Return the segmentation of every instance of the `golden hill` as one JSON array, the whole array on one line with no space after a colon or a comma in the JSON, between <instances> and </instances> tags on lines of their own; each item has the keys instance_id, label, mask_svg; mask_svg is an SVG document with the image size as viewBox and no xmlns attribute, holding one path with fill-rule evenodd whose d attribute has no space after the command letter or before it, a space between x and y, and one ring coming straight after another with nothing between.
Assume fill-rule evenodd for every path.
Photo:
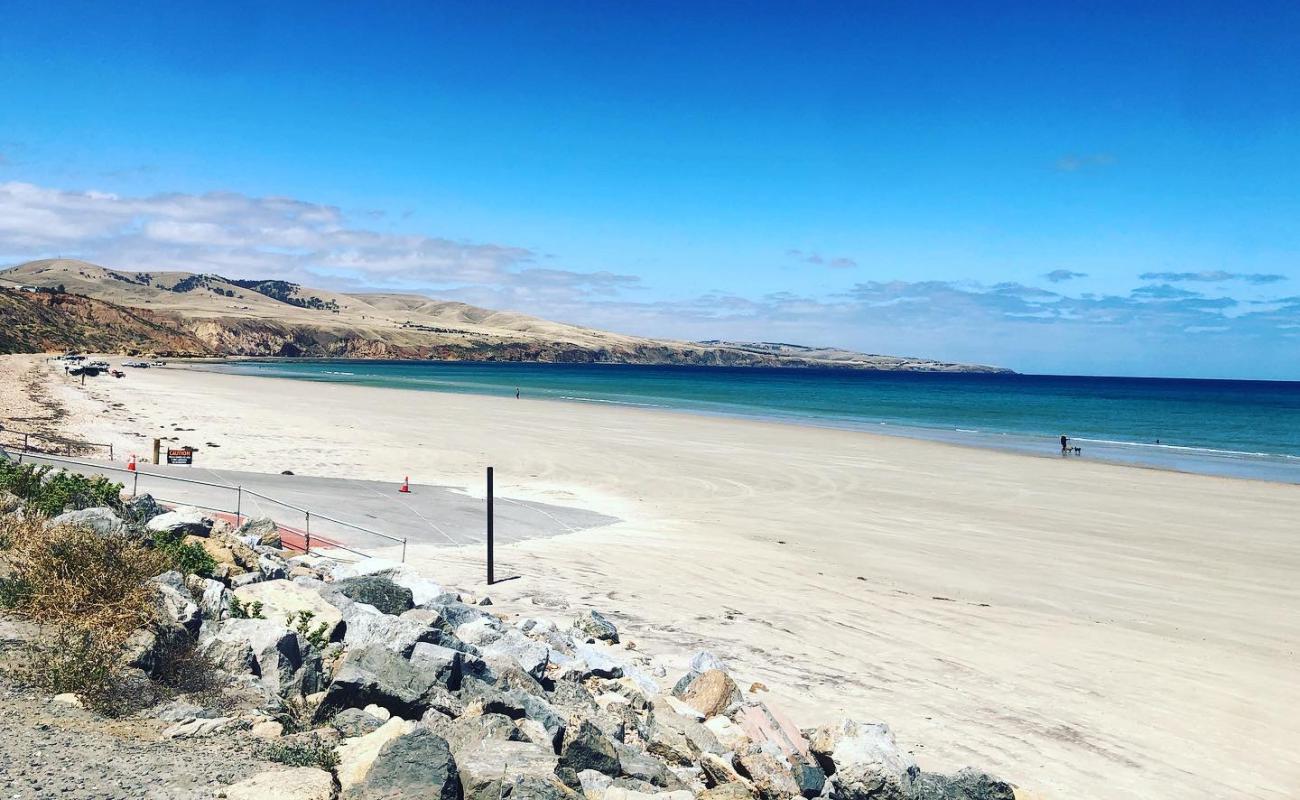
<instances>
[{"instance_id":1,"label":"golden hill","mask_svg":"<svg viewBox=\"0 0 1300 800\"><path fill-rule=\"evenodd\" d=\"M789 366L823 366L922 371L1002 371L995 368L768 343L684 342L629 336L555 322L515 312L497 311L409 294L336 292L279 281L250 281L183 272L148 272L112 269L69 258L31 261L0 273L0 288L9 289L10 302L0 306L0 323L20 313L18 299L44 298L44 325L51 326L60 310L69 314L67 338L81 341L49 346L59 338L48 331L38 334L32 307L22 312L27 331L0 340L0 351L57 349L64 346L93 350L92 341L122 341L115 349L239 356L310 356L314 357ZM108 335L95 320L109 316L121 319L133 316L142 324L151 325L158 347L139 347L131 343L152 338L142 329ZM81 313L91 306L49 299L76 295L97 302L95 313ZM62 291L64 295L22 293L22 286Z\"/></svg>"}]
</instances>

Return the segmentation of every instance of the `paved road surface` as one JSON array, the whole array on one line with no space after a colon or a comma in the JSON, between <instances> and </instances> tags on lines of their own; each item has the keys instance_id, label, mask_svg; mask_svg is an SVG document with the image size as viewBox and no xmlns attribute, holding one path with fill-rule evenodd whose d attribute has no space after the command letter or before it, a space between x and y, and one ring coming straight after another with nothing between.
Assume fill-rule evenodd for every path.
<instances>
[{"instance_id":1,"label":"paved road surface","mask_svg":"<svg viewBox=\"0 0 1300 800\"><path fill-rule=\"evenodd\" d=\"M311 511L310 528L313 537L322 537L364 551L393 546L393 542L349 525L416 543L448 546L481 543L485 538L485 502L453 487L411 484L411 494L401 494L394 483L219 470L181 466L141 466L134 476L122 470L122 464L76 458L76 463L33 454L22 454L21 459L53 464L87 474L101 474L124 484L127 492L149 493L161 501L250 516L267 516L301 531L308 527L304 509ZM495 540L501 544L571 532L613 523L617 519L585 510L497 496L495 503Z\"/></svg>"}]
</instances>

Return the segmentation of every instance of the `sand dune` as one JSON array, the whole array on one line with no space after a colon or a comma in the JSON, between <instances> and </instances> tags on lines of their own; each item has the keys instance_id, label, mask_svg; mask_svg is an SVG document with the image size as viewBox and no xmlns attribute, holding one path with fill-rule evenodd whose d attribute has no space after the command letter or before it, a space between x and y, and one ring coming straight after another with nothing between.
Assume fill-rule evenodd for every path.
<instances>
[{"instance_id":1,"label":"sand dune","mask_svg":"<svg viewBox=\"0 0 1300 800\"><path fill-rule=\"evenodd\" d=\"M168 369L131 374L126 380L60 389L86 437L142 452L149 437L178 425L200 449L199 464L251 469L449 483L481 492L483 465L496 465L500 493L587 507L621 518L616 525L503 548L498 573L523 576L491 590L506 599L553 592L615 612L629 637L683 658L696 647L708 646L733 663L743 680L764 682L801 725L839 715L888 720L926 767L983 766L1045 796L1061 798L1283 798L1300 796L1300 686L1296 647L1300 639L1300 488L1287 486L984 451L856 433L650 411L238 377ZM482 581L479 549L428 549L412 554L434 573L469 586Z\"/></svg>"}]
</instances>

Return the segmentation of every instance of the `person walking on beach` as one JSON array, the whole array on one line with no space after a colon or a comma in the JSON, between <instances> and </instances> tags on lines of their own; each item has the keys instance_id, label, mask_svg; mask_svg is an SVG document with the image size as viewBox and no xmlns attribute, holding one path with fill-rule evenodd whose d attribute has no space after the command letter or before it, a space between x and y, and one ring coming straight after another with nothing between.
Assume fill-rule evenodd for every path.
<instances>
[{"instance_id":1,"label":"person walking on beach","mask_svg":"<svg viewBox=\"0 0 1300 800\"><path fill-rule=\"evenodd\" d=\"M1066 435L1062 434L1060 437L1061 451L1062 455L1066 455L1068 452L1068 444L1069 440Z\"/></svg>"},{"instance_id":2,"label":"person walking on beach","mask_svg":"<svg viewBox=\"0 0 1300 800\"><path fill-rule=\"evenodd\" d=\"M515 394L516 398L516 399L520 399L520 390L517 386Z\"/></svg>"}]
</instances>

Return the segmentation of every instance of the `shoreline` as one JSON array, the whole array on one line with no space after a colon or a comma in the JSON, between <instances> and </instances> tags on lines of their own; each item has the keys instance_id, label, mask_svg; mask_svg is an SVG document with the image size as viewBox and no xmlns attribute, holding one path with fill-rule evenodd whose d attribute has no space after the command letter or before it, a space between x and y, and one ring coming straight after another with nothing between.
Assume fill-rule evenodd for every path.
<instances>
[{"instance_id":1,"label":"shoreline","mask_svg":"<svg viewBox=\"0 0 1300 800\"><path fill-rule=\"evenodd\" d=\"M1052 459L1062 458L1055 449L1055 435L960 428L954 424L938 425L880 420L857 420L792 412L747 413L741 410L717 410L688 405L641 403L630 400L541 395L532 395L527 399L570 404L588 404L759 423L769 423L923 441L955 447ZM1300 485L1300 455L1239 450L1193 445L1181 445L1075 436L1070 438L1088 447L1081 458L1096 463L1133 468L1272 483L1287 486ZM460 391L431 387L387 386L368 383L208 369L207 365L261 362L293 364L304 362L345 364L350 361L378 363L406 363L381 359L273 359L252 356L245 359L206 359L178 364L179 368L241 376L306 382L316 384L352 386L498 398L508 396L509 391Z\"/></svg>"},{"instance_id":2,"label":"shoreline","mask_svg":"<svg viewBox=\"0 0 1300 800\"><path fill-rule=\"evenodd\" d=\"M973 763L1047 797L1282 797L1300 785L1295 642L1300 640L1300 542L1294 534L1300 493L1290 485L1014 454L868 433L586 404L358 386L165 368L79 385L53 380L51 393L69 408L68 425L90 439L140 446L159 434L199 446L195 470L210 466L377 479L450 484L481 493L481 467L497 466L498 496L537 499L607 513L617 524L498 547L498 574L522 577L491 587L493 598L527 605L551 596L617 613L630 637L682 662L697 647L713 649L744 679L773 687L770 697L800 724L840 716L887 720L926 770ZM483 586L481 547L414 548L412 563L454 585Z\"/></svg>"}]
</instances>

